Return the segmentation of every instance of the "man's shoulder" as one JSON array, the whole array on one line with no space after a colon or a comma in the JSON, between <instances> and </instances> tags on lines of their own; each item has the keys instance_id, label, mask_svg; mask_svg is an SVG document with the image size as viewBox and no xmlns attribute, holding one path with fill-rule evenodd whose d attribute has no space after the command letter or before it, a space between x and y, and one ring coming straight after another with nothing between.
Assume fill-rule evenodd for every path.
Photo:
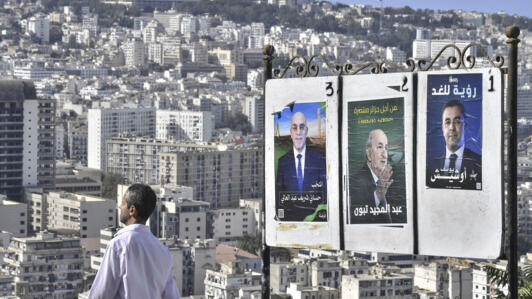
<instances>
[{"instance_id":1,"label":"man's shoulder","mask_svg":"<svg viewBox=\"0 0 532 299\"><path fill-rule=\"evenodd\" d=\"M467 158L475 160L479 160L481 159L481 155L480 155L468 148L464 148L464 158Z\"/></svg>"},{"instance_id":2,"label":"man's shoulder","mask_svg":"<svg viewBox=\"0 0 532 299\"><path fill-rule=\"evenodd\" d=\"M294 158L293 154L293 150L291 148L289 151L281 156L278 161L281 162L287 162L294 159L293 156Z\"/></svg>"},{"instance_id":3,"label":"man's shoulder","mask_svg":"<svg viewBox=\"0 0 532 299\"><path fill-rule=\"evenodd\" d=\"M307 147L306 152L307 150L307 155L308 157L312 157L323 158L323 155L315 150L314 150L311 148Z\"/></svg>"}]
</instances>

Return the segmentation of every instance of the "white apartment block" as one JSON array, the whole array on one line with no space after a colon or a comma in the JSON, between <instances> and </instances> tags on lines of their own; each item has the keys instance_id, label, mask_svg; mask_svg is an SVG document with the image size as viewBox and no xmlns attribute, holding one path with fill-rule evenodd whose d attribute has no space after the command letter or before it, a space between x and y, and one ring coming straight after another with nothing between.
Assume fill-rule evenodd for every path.
<instances>
[{"instance_id":1,"label":"white apartment block","mask_svg":"<svg viewBox=\"0 0 532 299\"><path fill-rule=\"evenodd\" d=\"M240 207L243 208L251 209L253 212L254 217L257 224L256 228L255 235L260 235L262 231L262 223L261 219L262 207L262 199L260 198L255 198L251 199L240 199L239 204Z\"/></svg>"},{"instance_id":2,"label":"white apartment block","mask_svg":"<svg viewBox=\"0 0 532 299\"><path fill-rule=\"evenodd\" d=\"M107 139L105 158L106 156L106 171L112 173L116 173L120 174L131 182L136 182L150 184L166 183L161 178L159 161L161 153L181 151L189 151L200 150L205 148L216 149L216 146L212 145L195 143L186 143L174 140L164 140L136 137L119 137Z\"/></svg>"},{"instance_id":3,"label":"white apartment block","mask_svg":"<svg viewBox=\"0 0 532 299\"><path fill-rule=\"evenodd\" d=\"M239 295L240 290L251 287L260 287L261 284L262 274L260 273L250 271L246 271L243 262L239 261L231 261L233 262L222 263L219 271L213 270L207 270L204 282L205 286L205 299L214 299L221 298L232 299L241 298Z\"/></svg>"},{"instance_id":4,"label":"white apartment block","mask_svg":"<svg viewBox=\"0 0 532 299\"><path fill-rule=\"evenodd\" d=\"M28 293L24 298L38 299L39 298L74 298L82 291L83 283L83 268L82 249L79 238L66 238L68 237L57 238L53 233L41 233L34 237L20 238L13 238L5 254L3 256L3 261L0 269L0 273L14 277L14 282L25 282Z\"/></svg>"},{"instance_id":5,"label":"white apartment block","mask_svg":"<svg viewBox=\"0 0 532 299\"><path fill-rule=\"evenodd\" d=\"M28 206L29 226L28 228L30 232L38 232L47 229L48 217L48 210L47 197L48 193L44 192L42 188L25 188L25 200Z\"/></svg>"},{"instance_id":6,"label":"white apartment block","mask_svg":"<svg viewBox=\"0 0 532 299\"><path fill-rule=\"evenodd\" d=\"M189 186L194 187L194 199L211 203L211 207L233 207L238 205L238 200L242 198L249 198L258 197L263 191L264 187L259 177L263 174L263 150L257 147L246 146L244 149L239 147L233 148L221 147L216 150L208 149L192 151L182 151L170 153L161 153L159 170L164 183Z\"/></svg>"},{"instance_id":7,"label":"white apartment block","mask_svg":"<svg viewBox=\"0 0 532 299\"><path fill-rule=\"evenodd\" d=\"M174 263L174 277L181 295L182 296L204 295L205 291L204 279L208 270L214 270L216 266L216 243L213 239L203 240L198 240L192 241L180 240L176 238L160 239L163 244L168 247Z\"/></svg>"},{"instance_id":8,"label":"white apartment block","mask_svg":"<svg viewBox=\"0 0 532 299\"><path fill-rule=\"evenodd\" d=\"M483 268L483 266L488 264L481 263L479 268L474 268L472 272L473 277L472 290L472 297L470 298L477 299L483 299L496 298L496 294L494 288L496 288L496 285L490 283L487 276L487 272ZM504 270L507 268L505 266L499 265L489 264L490 266ZM499 289L506 294L508 293L507 287Z\"/></svg>"},{"instance_id":9,"label":"white apartment block","mask_svg":"<svg viewBox=\"0 0 532 299\"><path fill-rule=\"evenodd\" d=\"M156 115L156 138L163 140L179 140L202 141L208 141L211 139L214 128L214 116L209 112L183 111L161 110L157 110Z\"/></svg>"},{"instance_id":10,"label":"white apartment block","mask_svg":"<svg viewBox=\"0 0 532 299\"><path fill-rule=\"evenodd\" d=\"M96 36L96 35L98 31L98 15L94 14L87 14L83 16L82 24L82 28L88 30L92 36Z\"/></svg>"},{"instance_id":11,"label":"white apartment block","mask_svg":"<svg viewBox=\"0 0 532 299\"><path fill-rule=\"evenodd\" d=\"M303 286L308 286L310 278L309 279L308 265L301 262L299 263L272 263L270 266L270 287L273 294L286 293L288 288L291 283L297 284Z\"/></svg>"},{"instance_id":12,"label":"white apartment block","mask_svg":"<svg viewBox=\"0 0 532 299\"><path fill-rule=\"evenodd\" d=\"M197 30L197 21L196 17L188 15L181 18L180 31L183 35L190 35L191 33L195 33Z\"/></svg>"},{"instance_id":13,"label":"white apartment block","mask_svg":"<svg viewBox=\"0 0 532 299\"><path fill-rule=\"evenodd\" d=\"M5 195L0 195L0 231L6 231L10 233L16 237L23 237L27 236L28 219L27 212L27 204L13 201L7 200Z\"/></svg>"},{"instance_id":14,"label":"white apartment block","mask_svg":"<svg viewBox=\"0 0 532 299\"><path fill-rule=\"evenodd\" d=\"M224 209L211 210L213 217L213 238L222 242L233 242L245 235L253 235L256 231L257 223L255 220L254 210L246 208L224 208Z\"/></svg>"},{"instance_id":15,"label":"white apartment block","mask_svg":"<svg viewBox=\"0 0 532 299\"><path fill-rule=\"evenodd\" d=\"M454 298L458 297L463 298L471 298L472 294L472 269L468 268L460 267L445 263L434 262L427 264L414 265L414 286L420 289L432 292L435 292L446 298Z\"/></svg>"},{"instance_id":16,"label":"white apartment block","mask_svg":"<svg viewBox=\"0 0 532 299\"><path fill-rule=\"evenodd\" d=\"M245 102L244 113L248 118L248 120L252 127L252 131L255 133L263 131L264 127L264 99L261 97L246 97Z\"/></svg>"},{"instance_id":17,"label":"white apartment block","mask_svg":"<svg viewBox=\"0 0 532 299\"><path fill-rule=\"evenodd\" d=\"M402 63L406 62L406 53L403 51L396 47L387 47L386 50L386 59L393 62L401 65Z\"/></svg>"},{"instance_id":18,"label":"white apartment block","mask_svg":"<svg viewBox=\"0 0 532 299\"><path fill-rule=\"evenodd\" d=\"M143 66L145 58L144 55L145 54L144 43L142 40L135 38L129 40L125 43L122 48L124 53L125 61L126 66L131 67Z\"/></svg>"},{"instance_id":19,"label":"white apartment block","mask_svg":"<svg viewBox=\"0 0 532 299\"><path fill-rule=\"evenodd\" d=\"M342 276L342 269L340 266L339 262L331 259L320 259L311 262L309 272L310 274L311 286L324 286L333 288L337 289L340 287Z\"/></svg>"},{"instance_id":20,"label":"white apartment block","mask_svg":"<svg viewBox=\"0 0 532 299\"><path fill-rule=\"evenodd\" d=\"M346 275L342 276L341 294L341 298L363 299L368 298L386 298L409 299L414 298L412 291L413 290L412 277L404 274L385 273L380 275L372 275L368 274L356 275Z\"/></svg>"},{"instance_id":21,"label":"white apartment block","mask_svg":"<svg viewBox=\"0 0 532 299\"><path fill-rule=\"evenodd\" d=\"M287 289L286 293L293 299L308 299L313 298L330 299L334 299L341 298L339 295L340 293L338 289L333 288L325 286L319 286L321 287L313 286L305 286L295 283L290 283ZM344 297L347 298L352 298L350 297Z\"/></svg>"},{"instance_id":22,"label":"white apartment block","mask_svg":"<svg viewBox=\"0 0 532 299\"><path fill-rule=\"evenodd\" d=\"M89 109L88 114L88 144L91 144L88 148L88 167L105 170L105 158L106 140L110 138L116 137L123 133L143 135L155 135L155 109L149 108L133 108L129 109Z\"/></svg>"},{"instance_id":23,"label":"white apartment block","mask_svg":"<svg viewBox=\"0 0 532 299\"><path fill-rule=\"evenodd\" d=\"M100 236L100 230L106 227L112 227L116 226L116 221L115 217L116 213L115 207L116 205L114 201L92 196L62 192L49 192L47 197L48 207L48 228L52 230L65 229L78 231L82 238L94 238Z\"/></svg>"},{"instance_id":24,"label":"white apartment block","mask_svg":"<svg viewBox=\"0 0 532 299\"><path fill-rule=\"evenodd\" d=\"M50 23L47 17L41 16L34 16L29 19L27 25L26 33L30 34L30 33L34 34L39 38L40 38L42 43L49 43L50 25Z\"/></svg>"}]
</instances>

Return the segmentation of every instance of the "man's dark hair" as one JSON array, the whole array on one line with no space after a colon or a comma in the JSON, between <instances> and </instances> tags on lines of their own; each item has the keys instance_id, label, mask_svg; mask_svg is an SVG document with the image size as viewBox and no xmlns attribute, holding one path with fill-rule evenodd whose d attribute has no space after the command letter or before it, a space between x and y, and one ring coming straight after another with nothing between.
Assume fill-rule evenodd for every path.
<instances>
[{"instance_id":1,"label":"man's dark hair","mask_svg":"<svg viewBox=\"0 0 532 299\"><path fill-rule=\"evenodd\" d=\"M155 193L151 187L147 185L143 184L132 184L127 190L126 201L128 210L133 204L137 211L138 218L142 220L147 220L150 216L155 208L157 199Z\"/></svg>"},{"instance_id":2,"label":"man's dark hair","mask_svg":"<svg viewBox=\"0 0 532 299\"><path fill-rule=\"evenodd\" d=\"M453 107L458 107L462 116L464 116L465 109L462 103L461 103L457 100L451 100L447 102L446 102L442 110L442 116L445 109Z\"/></svg>"}]
</instances>

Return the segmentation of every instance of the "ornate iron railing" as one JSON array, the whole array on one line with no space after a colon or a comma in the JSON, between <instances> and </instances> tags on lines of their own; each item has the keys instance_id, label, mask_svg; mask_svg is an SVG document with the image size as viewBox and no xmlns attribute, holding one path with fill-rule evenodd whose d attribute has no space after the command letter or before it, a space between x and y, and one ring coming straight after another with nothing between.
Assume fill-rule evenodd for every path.
<instances>
[{"instance_id":1,"label":"ornate iron railing","mask_svg":"<svg viewBox=\"0 0 532 299\"><path fill-rule=\"evenodd\" d=\"M366 62L358 66L350 62L342 64L334 64L328 61L324 55L320 54L313 55L308 59L303 56L294 56L284 68L281 67L273 70L273 78L279 79L285 77L289 70L293 69L296 77L302 78L307 77L317 77L320 72L320 66L317 62L317 57L323 61L321 65L326 67L334 75L356 75L368 69L371 74L387 73L390 68L405 72L421 72L431 70L442 57L445 51L452 48L455 52L447 57L446 65L450 70L465 69L474 69L477 59L476 55L466 55L470 49L478 48L482 54L482 57L486 59L492 67L503 69L504 59L502 56L496 56L494 59L490 58L486 50L478 43L470 43L462 49L453 44L446 44L431 61L427 66L427 61L423 59L416 61L411 58L407 59L403 64L398 64L387 60Z\"/></svg>"}]
</instances>

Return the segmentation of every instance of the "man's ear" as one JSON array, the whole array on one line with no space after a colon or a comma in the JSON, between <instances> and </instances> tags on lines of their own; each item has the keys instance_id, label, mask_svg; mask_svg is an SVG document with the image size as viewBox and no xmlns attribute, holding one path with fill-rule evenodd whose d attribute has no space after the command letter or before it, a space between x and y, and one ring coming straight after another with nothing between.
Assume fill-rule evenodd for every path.
<instances>
[{"instance_id":1,"label":"man's ear","mask_svg":"<svg viewBox=\"0 0 532 299\"><path fill-rule=\"evenodd\" d=\"M366 155L367 161L371 162L370 155L371 148L370 150L370 148L366 148L365 153L366 151Z\"/></svg>"},{"instance_id":2,"label":"man's ear","mask_svg":"<svg viewBox=\"0 0 532 299\"><path fill-rule=\"evenodd\" d=\"M133 205L132 205L128 208L128 212L131 217L136 217L137 215L137 211L135 206Z\"/></svg>"}]
</instances>

